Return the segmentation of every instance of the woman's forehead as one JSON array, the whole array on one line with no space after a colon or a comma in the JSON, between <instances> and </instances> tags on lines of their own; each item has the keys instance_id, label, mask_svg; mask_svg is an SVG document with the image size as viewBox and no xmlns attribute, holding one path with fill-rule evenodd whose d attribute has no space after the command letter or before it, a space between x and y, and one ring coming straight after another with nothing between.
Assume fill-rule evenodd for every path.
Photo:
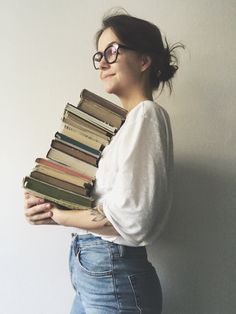
<instances>
[{"instance_id":1,"label":"woman's forehead","mask_svg":"<svg viewBox=\"0 0 236 314\"><path fill-rule=\"evenodd\" d=\"M108 45L115 42L119 42L119 40L115 33L114 32L111 28L106 28L102 33L98 41L98 49L99 51L103 51Z\"/></svg>"}]
</instances>

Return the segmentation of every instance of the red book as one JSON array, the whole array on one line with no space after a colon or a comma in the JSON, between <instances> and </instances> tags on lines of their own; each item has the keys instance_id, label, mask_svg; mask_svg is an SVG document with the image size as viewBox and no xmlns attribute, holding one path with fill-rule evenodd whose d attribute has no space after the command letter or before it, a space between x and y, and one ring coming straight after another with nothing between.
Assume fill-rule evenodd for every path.
<instances>
[{"instance_id":1,"label":"red book","mask_svg":"<svg viewBox=\"0 0 236 314\"><path fill-rule=\"evenodd\" d=\"M88 181L89 182L93 181L96 178L90 177L81 173L80 172L69 167L55 162L53 161L42 158L37 158L35 162L39 164L41 164L63 172L73 176L79 177L83 179Z\"/></svg>"}]
</instances>

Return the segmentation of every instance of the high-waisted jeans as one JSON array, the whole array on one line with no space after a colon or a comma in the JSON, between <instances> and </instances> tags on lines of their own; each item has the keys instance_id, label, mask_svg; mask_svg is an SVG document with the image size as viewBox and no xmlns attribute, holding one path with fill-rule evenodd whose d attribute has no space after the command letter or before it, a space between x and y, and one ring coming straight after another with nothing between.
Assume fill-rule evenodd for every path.
<instances>
[{"instance_id":1,"label":"high-waisted jeans","mask_svg":"<svg viewBox=\"0 0 236 314\"><path fill-rule=\"evenodd\" d=\"M151 264L147 259L147 255L145 247L131 247L120 245L106 241L90 234L84 235L74 235L72 241L70 255L70 271L72 284L76 293L71 311L71 314L127 314L131 313L156 314L160 314L162 306L162 293L159 280L155 270Z\"/></svg>"}]
</instances>

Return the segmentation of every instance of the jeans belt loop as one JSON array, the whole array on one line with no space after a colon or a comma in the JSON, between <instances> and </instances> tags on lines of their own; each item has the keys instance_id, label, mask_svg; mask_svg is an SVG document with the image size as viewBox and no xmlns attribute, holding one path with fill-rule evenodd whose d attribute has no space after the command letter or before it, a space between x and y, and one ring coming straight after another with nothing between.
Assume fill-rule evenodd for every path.
<instances>
[{"instance_id":1,"label":"jeans belt loop","mask_svg":"<svg viewBox=\"0 0 236 314\"><path fill-rule=\"evenodd\" d=\"M125 246L123 245L118 245L118 248L120 257L124 257L125 255Z\"/></svg>"}]
</instances>

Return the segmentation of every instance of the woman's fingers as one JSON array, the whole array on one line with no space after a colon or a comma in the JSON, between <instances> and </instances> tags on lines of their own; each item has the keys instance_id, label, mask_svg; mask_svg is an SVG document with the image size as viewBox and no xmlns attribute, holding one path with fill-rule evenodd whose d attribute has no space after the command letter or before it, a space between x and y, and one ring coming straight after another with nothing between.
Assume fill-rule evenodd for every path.
<instances>
[{"instance_id":1,"label":"woman's fingers","mask_svg":"<svg viewBox=\"0 0 236 314\"><path fill-rule=\"evenodd\" d=\"M42 213L36 214L32 216L27 216L26 214L26 218L30 224L48 224L49 221L51 221L52 214L53 213L49 212L44 213L46 212Z\"/></svg>"},{"instance_id":2,"label":"woman's fingers","mask_svg":"<svg viewBox=\"0 0 236 314\"><path fill-rule=\"evenodd\" d=\"M25 209L29 208L36 205L45 203L45 200L41 198L36 197L26 192L25 195Z\"/></svg>"},{"instance_id":3,"label":"woman's fingers","mask_svg":"<svg viewBox=\"0 0 236 314\"><path fill-rule=\"evenodd\" d=\"M25 215L28 222L32 224L47 224L51 223L52 212L49 210L52 208L51 204L47 202L43 199L35 196L27 192L24 193L25 199Z\"/></svg>"}]
</instances>

